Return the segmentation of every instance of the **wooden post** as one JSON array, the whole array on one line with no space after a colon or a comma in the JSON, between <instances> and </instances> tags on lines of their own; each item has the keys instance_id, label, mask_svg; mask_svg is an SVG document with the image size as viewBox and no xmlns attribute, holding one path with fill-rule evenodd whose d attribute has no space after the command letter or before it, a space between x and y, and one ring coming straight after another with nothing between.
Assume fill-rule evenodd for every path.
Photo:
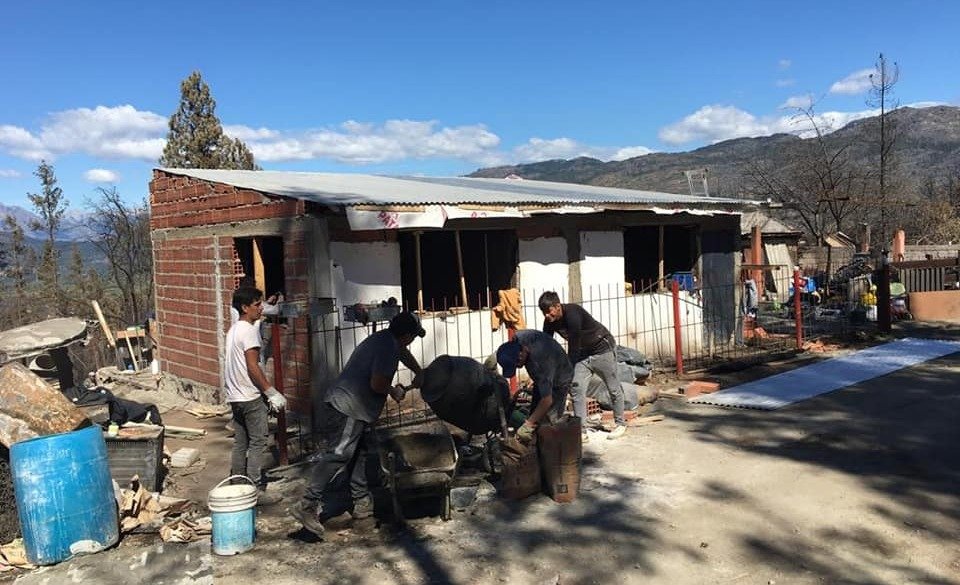
<instances>
[{"instance_id":1,"label":"wooden post","mask_svg":"<svg viewBox=\"0 0 960 585\"><path fill-rule=\"evenodd\" d=\"M422 314L424 311L422 278L421 255L421 232L414 232L415 248L416 281L417 293L417 311Z\"/></svg>"},{"instance_id":2,"label":"wooden post","mask_svg":"<svg viewBox=\"0 0 960 585\"><path fill-rule=\"evenodd\" d=\"M108 325L97 300L91 300L91 303L108 343L111 348L115 348L116 346L115 340L109 326Z\"/></svg>"},{"instance_id":3,"label":"wooden post","mask_svg":"<svg viewBox=\"0 0 960 585\"><path fill-rule=\"evenodd\" d=\"M755 265L759 265L763 264L763 252L762 235L760 226L753 226L751 233L751 263ZM755 281L757 288L758 299L762 297L766 290L763 270L759 269L754 269L751 274L751 278Z\"/></svg>"},{"instance_id":4,"label":"wooden post","mask_svg":"<svg viewBox=\"0 0 960 585\"><path fill-rule=\"evenodd\" d=\"M275 321L271 324L272 329L271 334L271 343L273 350L274 378L273 383L278 392L284 395L284 390L283 371L281 357L281 346L280 337L281 331L279 322ZM282 410L277 413L277 427L276 442L278 450L278 461L280 465L288 465L286 422L285 411Z\"/></svg>"},{"instance_id":5,"label":"wooden post","mask_svg":"<svg viewBox=\"0 0 960 585\"><path fill-rule=\"evenodd\" d=\"M878 328L881 332L888 333L891 331L892 325L890 290L890 258L888 253L885 249L882 253L882 262L877 285L877 312Z\"/></svg>"},{"instance_id":6,"label":"wooden post","mask_svg":"<svg viewBox=\"0 0 960 585\"><path fill-rule=\"evenodd\" d=\"M795 321L796 349L801 350L803 345L803 327L801 303L801 295L803 284L801 274L799 268L795 268L793 274L794 303Z\"/></svg>"},{"instance_id":7,"label":"wooden post","mask_svg":"<svg viewBox=\"0 0 960 585\"><path fill-rule=\"evenodd\" d=\"M665 251L664 240L664 226L659 224L658 229L658 283L657 290L663 291L665 287L664 279L665 275L664 256Z\"/></svg>"},{"instance_id":8,"label":"wooden post","mask_svg":"<svg viewBox=\"0 0 960 585\"><path fill-rule=\"evenodd\" d=\"M679 297L679 283L675 278L671 284L671 288L673 304L673 313L675 345L675 354L677 375L683 375L684 371L682 351L682 342L680 302Z\"/></svg>"},{"instance_id":9,"label":"wooden post","mask_svg":"<svg viewBox=\"0 0 960 585\"><path fill-rule=\"evenodd\" d=\"M460 234L460 230L455 230L455 240L459 280L461 299L463 306L469 306L467 296L463 266L461 245Z\"/></svg>"}]
</instances>

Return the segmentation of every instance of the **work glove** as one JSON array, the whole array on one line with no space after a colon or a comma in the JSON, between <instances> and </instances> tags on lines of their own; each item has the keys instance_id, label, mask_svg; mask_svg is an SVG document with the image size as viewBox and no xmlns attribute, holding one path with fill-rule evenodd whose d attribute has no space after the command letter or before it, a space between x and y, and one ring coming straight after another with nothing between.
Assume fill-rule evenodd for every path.
<instances>
[{"instance_id":1,"label":"work glove","mask_svg":"<svg viewBox=\"0 0 960 585\"><path fill-rule=\"evenodd\" d=\"M536 428L528 424L524 423L516 432L516 439L520 442L524 444L528 444L532 441Z\"/></svg>"},{"instance_id":2,"label":"work glove","mask_svg":"<svg viewBox=\"0 0 960 585\"><path fill-rule=\"evenodd\" d=\"M273 387L269 387L265 392L269 409L273 412L279 413L284 411L286 406L286 398Z\"/></svg>"},{"instance_id":3,"label":"work glove","mask_svg":"<svg viewBox=\"0 0 960 585\"><path fill-rule=\"evenodd\" d=\"M401 385L396 385L390 390L390 394L397 403L401 402L404 398L407 390Z\"/></svg>"}]
</instances>

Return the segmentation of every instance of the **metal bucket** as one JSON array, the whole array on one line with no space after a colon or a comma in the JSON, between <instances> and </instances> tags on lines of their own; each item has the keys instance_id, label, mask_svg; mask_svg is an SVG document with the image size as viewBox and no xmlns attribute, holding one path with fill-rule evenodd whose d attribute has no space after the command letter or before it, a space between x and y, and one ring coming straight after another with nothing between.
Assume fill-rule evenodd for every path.
<instances>
[{"instance_id":1,"label":"metal bucket","mask_svg":"<svg viewBox=\"0 0 960 585\"><path fill-rule=\"evenodd\" d=\"M208 493L208 506L211 512L212 524L212 546L214 554L226 556L242 553L253 547L256 533L256 506L258 495L258 488L250 478L242 475L233 475L221 481ZM234 479L245 479L250 484L223 485Z\"/></svg>"},{"instance_id":2,"label":"metal bucket","mask_svg":"<svg viewBox=\"0 0 960 585\"><path fill-rule=\"evenodd\" d=\"M16 443L10 447L11 464L15 494L27 558L32 564L49 565L63 561L75 555L98 552L116 543L119 535L117 510L104 440L100 427L92 426L77 431L34 438Z\"/></svg>"}]
</instances>

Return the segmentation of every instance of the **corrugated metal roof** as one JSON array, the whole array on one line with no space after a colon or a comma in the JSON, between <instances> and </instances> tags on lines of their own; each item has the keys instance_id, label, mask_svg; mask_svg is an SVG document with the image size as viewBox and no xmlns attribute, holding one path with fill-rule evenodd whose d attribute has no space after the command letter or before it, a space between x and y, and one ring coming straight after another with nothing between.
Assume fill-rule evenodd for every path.
<instances>
[{"instance_id":1,"label":"corrugated metal roof","mask_svg":"<svg viewBox=\"0 0 960 585\"><path fill-rule=\"evenodd\" d=\"M159 169L166 172L273 194L312 201L327 205L448 205L469 204L518 205L623 204L646 205L681 205L693 207L738 207L758 205L759 201L713 197L709 197L587 185L518 179L501 179L449 177L382 176L377 175L265 171L187 169Z\"/></svg>"},{"instance_id":2,"label":"corrugated metal roof","mask_svg":"<svg viewBox=\"0 0 960 585\"><path fill-rule=\"evenodd\" d=\"M772 217L760 211L752 211L750 212L744 212L741 216L741 233L746 234L751 233L753 226L759 226L762 233L771 234L802 234L801 230L782 221Z\"/></svg>"}]
</instances>

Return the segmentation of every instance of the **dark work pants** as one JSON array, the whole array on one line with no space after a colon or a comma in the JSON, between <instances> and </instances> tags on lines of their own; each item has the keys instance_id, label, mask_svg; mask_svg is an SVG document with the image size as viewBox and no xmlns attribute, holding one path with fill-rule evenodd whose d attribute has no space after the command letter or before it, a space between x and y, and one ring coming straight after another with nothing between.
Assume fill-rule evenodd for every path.
<instances>
[{"instance_id":1,"label":"dark work pants","mask_svg":"<svg viewBox=\"0 0 960 585\"><path fill-rule=\"evenodd\" d=\"M319 504L324 516L331 517L338 515L348 510L353 502L369 497L368 481L366 475L366 456L368 449L366 432L369 424L341 413L325 402L321 408L320 419L322 423L322 437L325 441L325 447L319 458L313 465L310 484L305 492L304 499ZM352 502L347 502L341 496L345 490L348 481Z\"/></svg>"},{"instance_id":2,"label":"dark work pants","mask_svg":"<svg viewBox=\"0 0 960 585\"><path fill-rule=\"evenodd\" d=\"M262 477L262 462L267 449L268 435L268 419L269 411L266 402L260 398L244 402L230 402L235 434L231 460L231 475L245 475L260 486L264 485Z\"/></svg>"}]
</instances>

